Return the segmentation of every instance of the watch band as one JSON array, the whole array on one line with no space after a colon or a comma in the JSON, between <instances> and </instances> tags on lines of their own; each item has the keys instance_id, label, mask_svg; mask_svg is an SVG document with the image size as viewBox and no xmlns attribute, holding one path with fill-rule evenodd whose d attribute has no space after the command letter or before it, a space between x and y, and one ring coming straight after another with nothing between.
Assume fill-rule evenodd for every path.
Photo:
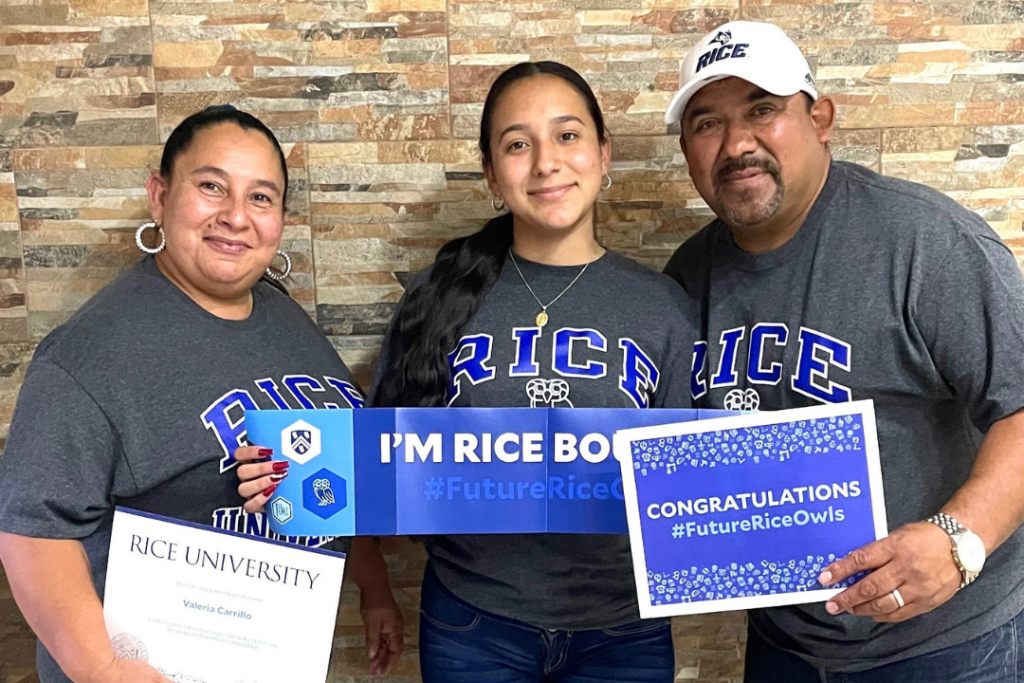
<instances>
[{"instance_id":1,"label":"watch band","mask_svg":"<svg viewBox=\"0 0 1024 683\"><path fill-rule=\"evenodd\" d=\"M960 588L962 589L971 583L977 575L967 571L960 561L956 548L956 544L958 536L969 531L953 517L944 513L938 513L925 520L938 526L952 538L954 543L953 557L961 576Z\"/></svg>"},{"instance_id":2,"label":"watch band","mask_svg":"<svg viewBox=\"0 0 1024 683\"><path fill-rule=\"evenodd\" d=\"M947 534L952 535L960 532L967 531L966 527L960 524L956 519L949 515L944 513L939 513L929 518L925 521L935 524L944 530Z\"/></svg>"}]
</instances>

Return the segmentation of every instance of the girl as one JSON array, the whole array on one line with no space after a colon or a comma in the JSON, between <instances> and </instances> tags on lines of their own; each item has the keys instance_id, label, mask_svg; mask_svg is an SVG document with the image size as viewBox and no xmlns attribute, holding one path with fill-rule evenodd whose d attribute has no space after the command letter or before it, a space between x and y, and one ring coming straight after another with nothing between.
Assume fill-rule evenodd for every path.
<instances>
[{"instance_id":1,"label":"girl","mask_svg":"<svg viewBox=\"0 0 1024 683\"><path fill-rule=\"evenodd\" d=\"M552 61L514 65L495 81L484 104L479 143L494 208L504 212L476 233L443 246L433 266L417 276L396 313L381 358L370 406L690 408L689 371L697 320L685 293L670 279L602 247L595 237L595 205L600 191L610 186L611 152L598 102L584 79L572 69ZM421 672L425 683L564 681L670 682L673 677L673 646L667 621L639 621L627 536L538 534L444 536L425 539L429 560L422 591L420 641ZM243 466L241 491L258 510L272 469L259 464ZM364 563L376 552L370 539L356 539L352 553Z\"/></svg>"}]
</instances>

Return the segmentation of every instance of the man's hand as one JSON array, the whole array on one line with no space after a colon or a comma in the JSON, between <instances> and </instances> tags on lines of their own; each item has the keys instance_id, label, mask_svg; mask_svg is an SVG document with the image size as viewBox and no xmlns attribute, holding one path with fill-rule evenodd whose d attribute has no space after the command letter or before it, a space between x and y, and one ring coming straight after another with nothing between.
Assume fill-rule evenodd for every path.
<instances>
[{"instance_id":1,"label":"man's hand","mask_svg":"<svg viewBox=\"0 0 1024 683\"><path fill-rule=\"evenodd\" d=\"M818 579L825 587L861 572L871 571L868 575L826 603L826 609L831 615L847 611L853 614L872 617L878 622L900 622L931 611L949 600L959 589L961 576L953 558L950 539L942 529L931 523L917 522L899 528L886 538L867 545L826 567ZM905 603L901 608L893 592L897 588Z\"/></svg>"}]
</instances>

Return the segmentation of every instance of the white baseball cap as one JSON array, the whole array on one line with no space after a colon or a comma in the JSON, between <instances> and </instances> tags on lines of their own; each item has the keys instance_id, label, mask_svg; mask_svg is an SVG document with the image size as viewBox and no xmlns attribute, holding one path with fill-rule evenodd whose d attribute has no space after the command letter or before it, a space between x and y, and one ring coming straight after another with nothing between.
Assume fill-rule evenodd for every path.
<instances>
[{"instance_id":1,"label":"white baseball cap","mask_svg":"<svg viewBox=\"0 0 1024 683\"><path fill-rule=\"evenodd\" d=\"M809 65L796 44L778 27L770 23L743 21L733 21L723 25L704 36L684 59L680 74L680 88L673 98L666 113L665 122L670 125L680 121L690 100L699 89L712 82L730 77L741 78L777 96L791 96L803 90L817 101L818 94Z\"/></svg>"}]
</instances>

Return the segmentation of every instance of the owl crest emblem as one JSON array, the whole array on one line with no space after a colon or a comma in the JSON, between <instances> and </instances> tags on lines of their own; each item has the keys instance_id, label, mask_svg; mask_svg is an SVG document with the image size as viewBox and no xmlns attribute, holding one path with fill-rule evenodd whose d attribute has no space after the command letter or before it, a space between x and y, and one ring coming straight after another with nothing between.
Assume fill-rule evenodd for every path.
<instances>
[{"instance_id":1,"label":"owl crest emblem","mask_svg":"<svg viewBox=\"0 0 1024 683\"><path fill-rule=\"evenodd\" d=\"M570 388L567 381L560 379L547 380L540 378L536 378L529 381L526 386L526 391L529 398L531 408L542 407L574 407L569 398Z\"/></svg>"},{"instance_id":2,"label":"owl crest emblem","mask_svg":"<svg viewBox=\"0 0 1024 683\"><path fill-rule=\"evenodd\" d=\"M313 491L319 502L319 506L323 507L335 504L336 501L334 493L331 487L331 482L327 479L317 479L312 482Z\"/></svg>"}]
</instances>

